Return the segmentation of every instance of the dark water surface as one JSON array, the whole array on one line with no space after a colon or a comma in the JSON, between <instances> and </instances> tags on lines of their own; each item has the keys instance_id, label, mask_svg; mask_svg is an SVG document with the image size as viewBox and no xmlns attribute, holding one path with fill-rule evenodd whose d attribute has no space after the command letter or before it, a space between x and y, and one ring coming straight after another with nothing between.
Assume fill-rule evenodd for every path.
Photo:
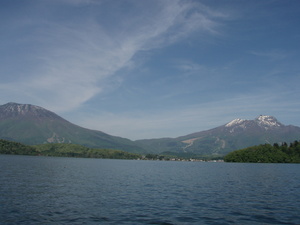
<instances>
[{"instance_id":1,"label":"dark water surface","mask_svg":"<svg viewBox=\"0 0 300 225\"><path fill-rule=\"evenodd\" d=\"M0 224L7 224L300 224L300 164L237 164L226 163L180 162L144 161L88 159L43 157L16 156L0 155Z\"/></svg>"}]
</instances>

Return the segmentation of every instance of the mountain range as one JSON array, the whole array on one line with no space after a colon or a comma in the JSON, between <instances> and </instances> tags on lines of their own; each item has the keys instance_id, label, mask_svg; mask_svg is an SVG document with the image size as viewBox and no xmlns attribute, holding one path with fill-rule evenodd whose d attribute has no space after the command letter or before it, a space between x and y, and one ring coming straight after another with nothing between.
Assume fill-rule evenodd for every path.
<instances>
[{"instance_id":1,"label":"mountain range","mask_svg":"<svg viewBox=\"0 0 300 225\"><path fill-rule=\"evenodd\" d=\"M281 123L274 117L261 115L253 120L235 119L224 125L208 130L194 133L176 138L166 138L142 140L136 141L143 144L144 148L148 150L154 149L158 152L171 152L201 155L224 155L234 150L245 148L250 146L268 143L272 144L277 143L285 142L289 143L300 139L300 127L289 125L287 126Z\"/></svg>"},{"instance_id":2,"label":"mountain range","mask_svg":"<svg viewBox=\"0 0 300 225\"><path fill-rule=\"evenodd\" d=\"M255 145L267 143L290 142L300 139L300 127L289 125L287 126L281 123L273 116L265 116L261 115L253 120L237 119L218 127L209 130L198 132L175 138L168 138L148 139L133 141L125 138L113 136L100 131L92 130L80 127L66 120L54 113L41 107L27 104L8 103L0 106L0 138L32 145L47 143L69 143L78 144L93 148L100 148L117 149L129 152L138 153L152 153L159 154L207 156L221 156L235 150Z\"/></svg>"},{"instance_id":3,"label":"mountain range","mask_svg":"<svg viewBox=\"0 0 300 225\"><path fill-rule=\"evenodd\" d=\"M128 139L110 135L100 131L92 130L80 127L66 120L54 113L41 107L28 104L8 103L0 106L0 138L12 141L15 141L31 145L47 143L69 143L78 144L93 148L99 148L116 149L125 151L138 153L143 152L143 148L137 145L132 141Z\"/></svg>"}]
</instances>

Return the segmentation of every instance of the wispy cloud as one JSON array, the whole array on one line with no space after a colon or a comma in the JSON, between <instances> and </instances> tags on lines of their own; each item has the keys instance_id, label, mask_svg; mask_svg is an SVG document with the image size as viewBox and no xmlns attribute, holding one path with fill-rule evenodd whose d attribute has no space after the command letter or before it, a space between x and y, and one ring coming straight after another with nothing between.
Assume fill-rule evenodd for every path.
<instances>
[{"instance_id":1,"label":"wispy cloud","mask_svg":"<svg viewBox=\"0 0 300 225\"><path fill-rule=\"evenodd\" d=\"M15 91L21 100L25 92L27 96L34 96L34 103L45 106L58 112L71 110L79 106L104 90L109 79L119 70L130 64L135 54L142 50L148 50L169 45L187 36L192 32L217 32L215 18L220 16L201 5L187 1L154 1L146 7L134 1L128 1L136 9L133 16L120 11L114 14L123 14L117 19L121 20L103 23L95 12L89 16L83 15L78 15L80 19L73 20L56 20L55 15L48 15L47 20L43 18L33 18L35 29L31 29L24 36L35 49L35 54L23 53L25 57L32 57L32 61L36 62L34 69L25 75L26 79L17 78L14 82L2 84L5 89L18 87ZM96 2L89 0L80 0L72 1L64 0L64 3L73 4L90 4ZM121 10L111 3L112 10ZM24 28L29 25L23 24Z\"/></svg>"},{"instance_id":2,"label":"wispy cloud","mask_svg":"<svg viewBox=\"0 0 300 225\"><path fill-rule=\"evenodd\" d=\"M282 60L288 57L288 54L282 51L278 50L271 50L269 51L250 51L250 54L267 59L267 60L274 61Z\"/></svg>"},{"instance_id":3,"label":"wispy cloud","mask_svg":"<svg viewBox=\"0 0 300 225\"><path fill-rule=\"evenodd\" d=\"M185 60L177 60L179 61L175 62L175 67L182 71L185 74L191 74L198 73L203 71L207 71L207 68L203 65L201 65L197 63L191 61Z\"/></svg>"}]
</instances>

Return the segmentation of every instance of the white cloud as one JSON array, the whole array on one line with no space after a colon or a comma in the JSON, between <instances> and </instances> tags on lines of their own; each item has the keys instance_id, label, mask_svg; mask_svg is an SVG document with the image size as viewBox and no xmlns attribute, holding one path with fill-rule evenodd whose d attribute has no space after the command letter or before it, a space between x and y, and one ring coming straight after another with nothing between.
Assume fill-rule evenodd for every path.
<instances>
[{"instance_id":1,"label":"white cloud","mask_svg":"<svg viewBox=\"0 0 300 225\"><path fill-rule=\"evenodd\" d=\"M18 99L27 96L26 101L34 101L30 103L46 106L50 109L58 112L71 110L78 107L93 97L104 91L109 80L119 70L129 65L133 65L131 61L134 55L140 51L161 47L171 44L187 36L194 31L214 32L217 24L214 20L216 14L199 4L192 3L188 1L175 1L154 1L145 6L137 1L129 1L135 9L135 14L125 14L111 2L111 10L116 10L115 14L119 16L118 20L104 24L96 13L85 15L77 15L77 19L56 20L55 15L49 15L45 18L35 18L34 29L28 31L23 39L35 49L34 53L23 53L24 57L32 57L31 61L35 63L33 71L25 73L26 79L17 78L14 82L5 84L7 91L11 87L18 87L15 91L15 95L19 95ZM81 4L94 3L94 1L82 0L70 1L64 0L69 4ZM16 68L16 75L23 68ZM65 11L67 15L74 12ZM30 26L26 23L22 26Z\"/></svg>"},{"instance_id":2,"label":"white cloud","mask_svg":"<svg viewBox=\"0 0 300 225\"><path fill-rule=\"evenodd\" d=\"M174 62L174 66L179 69L185 74L205 73L210 73L210 71L206 66L195 63L191 61L185 60L176 60L178 61Z\"/></svg>"},{"instance_id":3,"label":"white cloud","mask_svg":"<svg viewBox=\"0 0 300 225\"><path fill-rule=\"evenodd\" d=\"M271 61L275 61L282 60L288 57L288 54L282 51L278 50L272 50L268 51L250 51L250 54L257 56L262 57Z\"/></svg>"}]
</instances>

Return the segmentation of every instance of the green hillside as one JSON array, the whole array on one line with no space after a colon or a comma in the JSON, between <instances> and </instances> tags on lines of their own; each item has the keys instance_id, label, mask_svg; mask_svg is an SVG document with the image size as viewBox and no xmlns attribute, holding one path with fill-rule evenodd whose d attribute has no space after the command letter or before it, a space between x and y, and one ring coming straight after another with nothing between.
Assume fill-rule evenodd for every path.
<instances>
[{"instance_id":1,"label":"green hillside","mask_svg":"<svg viewBox=\"0 0 300 225\"><path fill-rule=\"evenodd\" d=\"M224 157L224 162L238 162L261 163L300 163L300 143L297 141L295 141L288 146L285 142L281 145L276 144L272 145L268 144L254 146L232 152L228 154Z\"/></svg>"},{"instance_id":2,"label":"green hillside","mask_svg":"<svg viewBox=\"0 0 300 225\"><path fill-rule=\"evenodd\" d=\"M119 150L103 149L98 149L90 148L83 146L75 144L60 144L56 143L44 144L32 146L25 145L17 142L8 141L6 140L0 139L0 154L26 155L45 156L73 157L92 158L120 159L136 159L141 157L140 155Z\"/></svg>"},{"instance_id":3,"label":"green hillside","mask_svg":"<svg viewBox=\"0 0 300 225\"><path fill-rule=\"evenodd\" d=\"M90 148L83 146L75 144L64 144L53 143L49 144L45 144L39 145L34 146L35 148L41 155L46 156L57 156L72 157L93 158L97 158L118 159L136 159L140 157L140 155L119 150L104 149L100 149Z\"/></svg>"},{"instance_id":4,"label":"green hillside","mask_svg":"<svg viewBox=\"0 0 300 225\"><path fill-rule=\"evenodd\" d=\"M35 147L30 146L26 145L16 142L9 141L1 139L0 140L0 154L5 154L22 155L38 155L39 153Z\"/></svg>"}]
</instances>

